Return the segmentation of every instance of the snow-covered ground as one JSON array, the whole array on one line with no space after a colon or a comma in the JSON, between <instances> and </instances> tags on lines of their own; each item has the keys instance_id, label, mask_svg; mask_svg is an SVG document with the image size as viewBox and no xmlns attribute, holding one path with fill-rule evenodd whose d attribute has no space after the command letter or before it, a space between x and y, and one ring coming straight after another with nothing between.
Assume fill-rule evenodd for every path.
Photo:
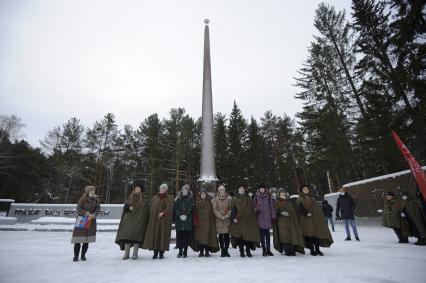
<instances>
[{"instance_id":1,"label":"snow-covered ground","mask_svg":"<svg viewBox=\"0 0 426 283\"><path fill-rule=\"evenodd\" d=\"M237 250L231 248L231 258L221 258L217 253L210 258L198 258L197 254L191 251L187 259L176 259L177 251L172 248L166 254L164 260L151 260L152 253L140 250L140 259L122 261L122 253L114 242L115 232L98 232L96 243L90 245L86 262L72 262L73 251L70 242L71 232L4 231L0 231L0 282L130 282L274 282L334 282L338 283L345 282L380 282L384 283L397 282L426 282L426 247L421 247L410 244L398 244L392 230L380 227L359 227L361 242L352 241L348 242L342 241L345 237L343 226L337 225L337 232L333 234L335 242L330 249L323 249L325 257L313 257L307 254L294 257L286 257L275 253L274 257L262 257L259 250L254 251L254 258L239 258Z\"/></svg>"}]
</instances>

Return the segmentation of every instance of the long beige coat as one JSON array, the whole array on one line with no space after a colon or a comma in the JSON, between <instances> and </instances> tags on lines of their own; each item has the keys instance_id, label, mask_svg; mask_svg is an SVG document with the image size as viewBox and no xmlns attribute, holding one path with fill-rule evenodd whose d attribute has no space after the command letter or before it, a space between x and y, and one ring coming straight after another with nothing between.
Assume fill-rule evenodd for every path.
<instances>
[{"instance_id":1,"label":"long beige coat","mask_svg":"<svg viewBox=\"0 0 426 283\"><path fill-rule=\"evenodd\" d=\"M212 199L212 202L213 212L216 218L216 229L218 234L224 234L229 233L231 210L231 203L232 203L231 199L227 197L223 198L215 197L217 198ZM224 217L224 219L221 218Z\"/></svg>"}]
</instances>

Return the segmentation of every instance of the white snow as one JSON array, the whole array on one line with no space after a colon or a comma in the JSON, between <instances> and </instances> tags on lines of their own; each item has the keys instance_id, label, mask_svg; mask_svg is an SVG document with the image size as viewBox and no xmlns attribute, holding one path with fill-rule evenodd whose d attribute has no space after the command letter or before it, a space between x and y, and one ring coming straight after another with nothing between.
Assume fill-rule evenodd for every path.
<instances>
[{"instance_id":1,"label":"white snow","mask_svg":"<svg viewBox=\"0 0 426 283\"><path fill-rule=\"evenodd\" d=\"M346 184L343 185L343 187L347 188L358 185L372 182L390 178L394 178L401 175L410 174L411 172L411 170L404 170L406 171L402 171L386 175L384 175L372 178L354 182ZM426 171L426 166L424 166L422 167L423 171Z\"/></svg>"},{"instance_id":2,"label":"white snow","mask_svg":"<svg viewBox=\"0 0 426 283\"><path fill-rule=\"evenodd\" d=\"M71 232L0 231L0 282L7 282L183 282L187 283L196 282L275 282L337 282L367 282L371 283L378 282L388 283L395 282L425 282L426 274L426 247L421 247L410 244L398 244L396 237L391 229L380 227L359 227L361 242L345 242L344 227L337 224L337 232L332 234L336 242L328 249L323 249L325 257L313 257L309 255L299 255L295 257L287 257L279 255L275 251L275 256L265 258L260 255L260 250L255 250L253 258L239 258L237 249L230 249L231 258L222 258L216 253L210 258L198 258L197 254L191 251L187 259L176 259L177 251L172 248L166 255L164 260L151 260L152 253L144 250L140 250L140 259L121 261L122 253L114 242L115 232L98 232L96 243L90 245L86 262L72 262L73 247L70 243Z\"/></svg>"},{"instance_id":3,"label":"white snow","mask_svg":"<svg viewBox=\"0 0 426 283\"><path fill-rule=\"evenodd\" d=\"M41 218L34 220L31 221L32 224L39 224L43 225L52 224L74 224L76 220L76 218L64 217L41 217ZM114 224L118 225L120 223L120 219L97 219L97 224L99 225Z\"/></svg>"}]
</instances>

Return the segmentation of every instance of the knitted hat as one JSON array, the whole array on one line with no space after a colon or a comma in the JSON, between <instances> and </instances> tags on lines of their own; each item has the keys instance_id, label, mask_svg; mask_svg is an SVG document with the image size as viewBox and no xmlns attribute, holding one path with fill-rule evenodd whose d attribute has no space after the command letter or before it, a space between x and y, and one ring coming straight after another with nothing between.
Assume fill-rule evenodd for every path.
<instances>
[{"instance_id":1,"label":"knitted hat","mask_svg":"<svg viewBox=\"0 0 426 283\"><path fill-rule=\"evenodd\" d=\"M96 187L94 186L86 186L84 190L85 193L88 194L90 194L88 193L92 190L96 190Z\"/></svg>"}]
</instances>

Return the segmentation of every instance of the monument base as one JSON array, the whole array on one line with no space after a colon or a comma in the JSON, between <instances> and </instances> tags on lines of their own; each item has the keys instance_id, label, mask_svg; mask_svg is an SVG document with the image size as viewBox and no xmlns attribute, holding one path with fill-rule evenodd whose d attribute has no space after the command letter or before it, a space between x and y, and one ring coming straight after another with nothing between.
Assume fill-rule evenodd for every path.
<instances>
[{"instance_id":1,"label":"monument base","mask_svg":"<svg viewBox=\"0 0 426 283\"><path fill-rule=\"evenodd\" d=\"M215 197L216 196L217 188L217 181L219 180L205 180L199 179L198 182L198 190L205 189L211 197Z\"/></svg>"}]
</instances>

